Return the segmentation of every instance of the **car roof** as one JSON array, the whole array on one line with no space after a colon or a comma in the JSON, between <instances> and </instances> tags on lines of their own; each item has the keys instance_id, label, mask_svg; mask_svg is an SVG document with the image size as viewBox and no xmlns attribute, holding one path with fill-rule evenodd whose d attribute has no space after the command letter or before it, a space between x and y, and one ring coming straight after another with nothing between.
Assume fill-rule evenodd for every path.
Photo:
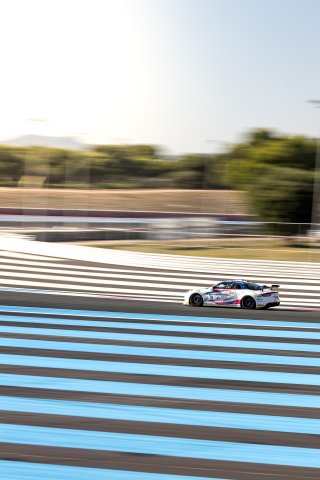
<instances>
[{"instance_id":1,"label":"car roof","mask_svg":"<svg viewBox=\"0 0 320 480\"><path fill-rule=\"evenodd\" d=\"M238 283L243 285L244 284L255 284L260 285L257 282L249 280L239 279L228 279L224 280L221 280L215 283L217 284L217 285L221 283Z\"/></svg>"},{"instance_id":2,"label":"car roof","mask_svg":"<svg viewBox=\"0 0 320 480\"><path fill-rule=\"evenodd\" d=\"M221 280L218 282L216 282L216 285L219 285L219 283L239 283L243 285L250 283L255 283L253 284L258 285L260 284L252 280L243 280L245 279L238 280L230 279L228 280Z\"/></svg>"}]
</instances>

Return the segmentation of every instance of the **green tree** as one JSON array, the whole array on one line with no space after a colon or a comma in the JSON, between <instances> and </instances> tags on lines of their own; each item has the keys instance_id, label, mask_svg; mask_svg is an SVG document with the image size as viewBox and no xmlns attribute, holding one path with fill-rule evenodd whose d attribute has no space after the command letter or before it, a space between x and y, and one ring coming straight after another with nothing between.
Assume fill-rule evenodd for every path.
<instances>
[{"instance_id":1,"label":"green tree","mask_svg":"<svg viewBox=\"0 0 320 480\"><path fill-rule=\"evenodd\" d=\"M254 210L263 221L291 222L295 223L310 222L311 218L316 144L314 140L300 136L280 136L271 131L265 130L255 130L246 137L245 141L234 146L229 153L230 157L229 172L229 182L233 188L246 190L251 204Z\"/></svg>"}]
</instances>

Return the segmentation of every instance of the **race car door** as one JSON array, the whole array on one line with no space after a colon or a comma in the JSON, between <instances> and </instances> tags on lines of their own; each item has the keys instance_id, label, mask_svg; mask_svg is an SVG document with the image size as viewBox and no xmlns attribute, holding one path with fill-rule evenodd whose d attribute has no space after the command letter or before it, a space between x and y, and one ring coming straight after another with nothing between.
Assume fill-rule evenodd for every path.
<instances>
[{"instance_id":1,"label":"race car door","mask_svg":"<svg viewBox=\"0 0 320 480\"><path fill-rule=\"evenodd\" d=\"M235 287L235 282L221 282L212 287L212 292L209 293L208 303L215 305L227 306L233 304L235 300L237 300L236 292Z\"/></svg>"}]
</instances>

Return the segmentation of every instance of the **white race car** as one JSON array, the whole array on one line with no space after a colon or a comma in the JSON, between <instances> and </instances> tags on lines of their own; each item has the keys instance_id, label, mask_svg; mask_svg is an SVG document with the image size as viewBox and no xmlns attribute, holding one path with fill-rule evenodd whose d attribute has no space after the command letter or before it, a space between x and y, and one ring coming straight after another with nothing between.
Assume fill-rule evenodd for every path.
<instances>
[{"instance_id":1,"label":"white race car","mask_svg":"<svg viewBox=\"0 0 320 480\"><path fill-rule=\"evenodd\" d=\"M254 308L265 309L281 305L278 290L280 285L273 285L269 287L244 280L229 280L220 282L211 287L190 290L185 294L183 304L197 307L206 306L216 306L235 307L247 309L256 309Z\"/></svg>"}]
</instances>

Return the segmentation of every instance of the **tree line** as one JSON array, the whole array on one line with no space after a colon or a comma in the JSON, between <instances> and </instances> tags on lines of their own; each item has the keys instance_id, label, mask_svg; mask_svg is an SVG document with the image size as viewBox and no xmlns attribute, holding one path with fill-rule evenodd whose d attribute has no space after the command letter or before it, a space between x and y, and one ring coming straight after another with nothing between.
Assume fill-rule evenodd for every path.
<instances>
[{"instance_id":1,"label":"tree line","mask_svg":"<svg viewBox=\"0 0 320 480\"><path fill-rule=\"evenodd\" d=\"M303 136L282 135L270 130L260 129L249 132L239 143L227 146L221 154L189 154L172 157L165 157L157 147L150 145L101 145L93 147L87 151L74 151L57 148L35 147L18 147L0 146L0 185L13 187L38 184L48 188L155 188L220 189L233 189L246 191L252 208L263 221L311 222L311 215L316 149L316 140Z\"/></svg>"},{"instance_id":2,"label":"tree line","mask_svg":"<svg viewBox=\"0 0 320 480\"><path fill-rule=\"evenodd\" d=\"M99 145L88 151L75 151L57 148L37 147L18 147L0 146L0 185L15 187L23 185L25 176L34 181L38 178L44 188L79 188L83 187L98 188L184 188L192 189L207 188L219 189L228 187L222 179L222 161L217 156L200 154L185 155L168 158L162 155L156 147L149 145Z\"/></svg>"}]
</instances>

